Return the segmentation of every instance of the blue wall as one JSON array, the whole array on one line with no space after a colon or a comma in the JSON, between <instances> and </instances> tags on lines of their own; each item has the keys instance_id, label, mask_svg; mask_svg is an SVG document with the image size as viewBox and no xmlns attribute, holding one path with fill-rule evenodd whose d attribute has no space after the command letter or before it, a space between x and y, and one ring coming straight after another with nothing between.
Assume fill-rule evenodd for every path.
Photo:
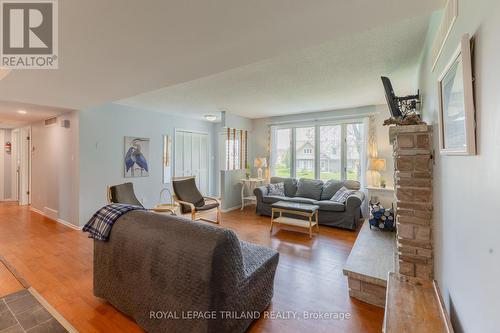
<instances>
[{"instance_id":1,"label":"blue wall","mask_svg":"<svg viewBox=\"0 0 500 333\"><path fill-rule=\"evenodd\" d=\"M84 110L80 112L80 225L85 224L95 211L106 203L106 192L107 186L130 181L134 183L136 194L146 207L153 207L158 203L160 190L165 187L162 179L163 135L170 134L173 138L175 129L193 130L208 132L211 138L210 165L210 186L211 194L215 193L216 183L214 159L215 147L214 124L209 122L190 118L146 110L111 103L98 107ZM123 163L125 136L132 136L150 138L150 176L142 178L124 178Z\"/></svg>"}]
</instances>

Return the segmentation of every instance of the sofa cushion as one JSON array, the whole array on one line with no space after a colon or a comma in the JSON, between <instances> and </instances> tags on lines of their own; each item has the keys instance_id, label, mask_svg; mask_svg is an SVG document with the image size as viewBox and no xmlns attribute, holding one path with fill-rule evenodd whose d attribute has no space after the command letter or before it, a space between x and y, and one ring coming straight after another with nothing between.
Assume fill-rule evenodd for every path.
<instances>
[{"instance_id":1,"label":"sofa cushion","mask_svg":"<svg viewBox=\"0 0 500 333\"><path fill-rule=\"evenodd\" d=\"M285 196L284 182L280 182L278 183L272 183L268 184L268 195L277 196Z\"/></svg>"},{"instance_id":2,"label":"sofa cushion","mask_svg":"<svg viewBox=\"0 0 500 333\"><path fill-rule=\"evenodd\" d=\"M334 202L338 202L339 203L344 204L349 196L355 192L357 191L351 190L350 190L343 186L344 187L340 188L330 200Z\"/></svg>"},{"instance_id":3,"label":"sofa cushion","mask_svg":"<svg viewBox=\"0 0 500 333\"><path fill-rule=\"evenodd\" d=\"M320 206L319 210L326 211L340 212L344 212L345 210L345 205L340 203L329 200L324 200L320 201L315 201L314 204Z\"/></svg>"},{"instance_id":4,"label":"sofa cushion","mask_svg":"<svg viewBox=\"0 0 500 333\"><path fill-rule=\"evenodd\" d=\"M291 199L283 196L265 195L267 196L263 196L262 201L265 203L271 204L275 203L279 201L289 201L287 200Z\"/></svg>"},{"instance_id":5,"label":"sofa cushion","mask_svg":"<svg viewBox=\"0 0 500 333\"><path fill-rule=\"evenodd\" d=\"M308 198L300 197L295 197L291 198L286 198L288 199L287 201L298 203L310 204L314 204L316 200Z\"/></svg>"},{"instance_id":6,"label":"sofa cushion","mask_svg":"<svg viewBox=\"0 0 500 333\"><path fill-rule=\"evenodd\" d=\"M282 182L284 183L285 195L288 197L293 197L296 195L297 187L297 180L293 178L275 177L271 177L270 183L278 183Z\"/></svg>"},{"instance_id":7,"label":"sofa cushion","mask_svg":"<svg viewBox=\"0 0 500 333\"><path fill-rule=\"evenodd\" d=\"M344 185L344 181L335 180L331 179L331 180L326 181L323 186L321 197L321 200L330 200L340 188Z\"/></svg>"},{"instance_id":8,"label":"sofa cushion","mask_svg":"<svg viewBox=\"0 0 500 333\"><path fill-rule=\"evenodd\" d=\"M319 180L306 179L302 178L301 178L298 183L297 191L295 195L295 196L300 197L308 198L316 200L320 200L323 187L323 181Z\"/></svg>"}]
</instances>

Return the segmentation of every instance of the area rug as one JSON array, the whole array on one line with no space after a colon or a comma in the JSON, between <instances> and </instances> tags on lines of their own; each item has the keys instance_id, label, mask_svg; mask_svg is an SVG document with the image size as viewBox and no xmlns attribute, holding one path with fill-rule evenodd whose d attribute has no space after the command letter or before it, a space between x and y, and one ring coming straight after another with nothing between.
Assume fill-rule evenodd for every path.
<instances>
[{"instance_id":1,"label":"area rug","mask_svg":"<svg viewBox=\"0 0 500 333\"><path fill-rule=\"evenodd\" d=\"M0 257L0 262L4 264L24 288L1 298L0 299L0 333L37 333L48 332L52 333L79 332L70 324L33 288L29 286L25 280L21 278L17 272L6 261L3 257Z\"/></svg>"}]
</instances>

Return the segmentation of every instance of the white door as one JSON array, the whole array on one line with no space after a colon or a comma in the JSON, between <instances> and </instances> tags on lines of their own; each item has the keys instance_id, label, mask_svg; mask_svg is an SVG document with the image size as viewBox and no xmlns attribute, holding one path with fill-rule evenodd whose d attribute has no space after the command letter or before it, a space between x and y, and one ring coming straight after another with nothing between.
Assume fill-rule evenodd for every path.
<instances>
[{"instance_id":1,"label":"white door","mask_svg":"<svg viewBox=\"0 0 500 333\"><path fill-rule=\"evenodd\" d=\"M31 130L30 126L25 128L20 129L19 146L18 152L20 155L20 173L19 196L19 205L29 205L31 202L31 141Z\"/></svg>"},{"instance_id":2,"label":"white door","mask_svg":"<svg viewBox=\"0 0 500 333\"><path fill-rule=\"evenodd\" d=\"M174 162L175 168L174 172L176 177L195 176L197 186L202 194L207 195L209 192L209 139L208 134L195 132L177 130L175 136L175 160Z\"/></svg>"},{"instance_id":3,"label":"white door","mask_svg":"<svg viewBox=\"0 0 500 333\"><path fill-rule=\"evenodd\" d=\"M5 175L4 168L5 163L4 162L4 155L5 153L4 148L5 138L5 134L4 130L0 130L0 201L4 201L4 195L5 191L4 184L5 184L4 175Z\"/></svg>"},{"instance_id":4,"label":"white door","mask_svg":"<svg viewBox=\"0 0 500 333\"><path fill-rule=\"evenodd\" d=\"M19 130L17 129L12 131L12 149L11 166L12 188L12 199L15 201L19 201L19 193L18 195L19 187L20 176L19 169Z\"/></svg>"}]
</instances>

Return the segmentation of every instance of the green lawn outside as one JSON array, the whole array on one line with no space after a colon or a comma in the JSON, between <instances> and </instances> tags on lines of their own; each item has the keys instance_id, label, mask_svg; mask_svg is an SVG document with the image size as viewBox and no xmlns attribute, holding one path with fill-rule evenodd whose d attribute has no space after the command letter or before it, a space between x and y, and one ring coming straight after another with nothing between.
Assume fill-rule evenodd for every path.
<instances>
[{"instance_id":1,"label":"green lawn outside","mask_svg":"<svg viewBox=\"0 0 500 333\"><path fill-rule=\"evenodd\" d=\"M340 177L340 172L321 172L320 178L323 180L335 179L340 180L341 176ZM290 168L275 168L276 176L281 177L290 177ZM305 178L314 179L314 171L309 171L301 170L297 172L297 178ZM358 180L358 176L356 172L351 171L347 173L347 180Z\"/></svg>"}]
</instances>

